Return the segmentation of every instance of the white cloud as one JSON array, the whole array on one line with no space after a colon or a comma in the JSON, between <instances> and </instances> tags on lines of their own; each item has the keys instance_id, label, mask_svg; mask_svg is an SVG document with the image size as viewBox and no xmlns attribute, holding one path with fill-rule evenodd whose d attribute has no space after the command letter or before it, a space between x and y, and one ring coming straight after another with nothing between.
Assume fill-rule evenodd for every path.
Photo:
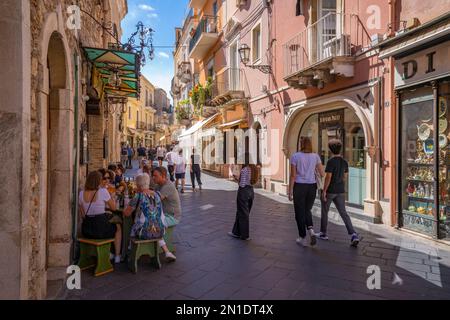
<instances>
[{"instance_id":1,"label":"white cloud","mask_svg":"<svg viewBox=\"0 0 450 320\"><path fill-rule=\"evenodd\" d=\"M164 52L159 52L158 55L163 58L169 59L170 58L169 54L168 54Z\"/></svg>"},{"instance_id":2,"label":"white cloud","mask_svg":"<svg viewBox=\"0 0 450 320\"><path fill-rule=\"evenodd\" d=\"M137 7L139 7L139 9L146 11L155 11L155 10L152 6L144 4L141 4Z\"/></svg>"},{"instance_id":3,"label":"white cloud","mask_svg":"<svg viewBox=\"0 0 450 320\"><path fill-rule=\"evenodd\" d=\"M149 18L158 18L158 14L156 13L151 13L146 16Z\"/></svg>"}]
</instances>

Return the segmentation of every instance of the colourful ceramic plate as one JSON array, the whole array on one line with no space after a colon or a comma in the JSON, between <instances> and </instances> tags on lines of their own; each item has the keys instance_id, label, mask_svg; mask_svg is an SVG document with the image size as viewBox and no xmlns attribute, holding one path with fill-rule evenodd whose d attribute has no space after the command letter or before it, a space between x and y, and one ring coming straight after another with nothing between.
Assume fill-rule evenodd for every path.
<instances>
[{"instance_id":1,"label":"colourful ceramic plate","mask_svg":"<svg viewBox=\"0 0 450 320\"><path fill-rule=\"evenodd\" d=\"M446 115L447 109L447 105L446 98L442 97L440 97L439 100L439 115L440 117L444 117Z\"/></svg>"},{"instance_id":2,"label":"colourful ceramic plate","mask_svg":"<svg viewBox=\"0 0 450 320\"><path fill-rule=\"evenodd\" d=\"M440 119L439 122L439 133L443 134L447 130L448 124L448 122L446 118L442 119Z\"/></svg>"},{"instance_id":3,"label":"colourful ceramic plate","mask_svg":"<svg viewBox=\"0 0 450 320\"><path fill-rule=\"evenodd\" d=\"M441 148L445 148L447 146L448 142L448 140L445 134L440 134L439 137L439 147Z\"/></svg>"},{"instance_id":4,"label":"colourful ceramic plate","mask_svg":"<svg viewBox=\"0 0 450 320\"><path fill-rule=\"evenodd\" d=\"M431 129L429 125L424 123L425 124L421 124L418 128L418 137L423 141L427 140L430 136L431 132Z\"/></svg>"},{"instance_id":5,"label":"colourful ceramic plate","mask_svg":"<svg viewBox=\"0 0 450 320\"><path fill-rule=\"evenodd\" d=\"M434 152L434 143L433 139L426 139L424 143L424 150L426 154L433 154Z\"/></svg>"}]
</instances>

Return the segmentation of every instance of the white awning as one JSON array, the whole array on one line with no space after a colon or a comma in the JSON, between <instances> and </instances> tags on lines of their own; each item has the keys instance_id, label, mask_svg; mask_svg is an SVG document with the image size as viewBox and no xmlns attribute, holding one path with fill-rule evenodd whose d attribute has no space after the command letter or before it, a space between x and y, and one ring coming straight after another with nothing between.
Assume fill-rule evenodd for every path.
<instances>
[{"instance_id":1,"label":"white awning","mask_svg":"<svg viewBox=\"0 0 450 320\"><path fill-rule=\"evenodd\" d=\"M224 128L233 127L239 125L247 120L245 119L238 119L240 120L231 121L233 122L226 123L222 125L218 126L218 128Z\"/></svg>"},{"instance_id":2,"label":"white awning","mask_svg":"<svg viewBox=\"0 0 450 320\"><path fill-rule=\"evenodd\" d=\"M215 115L209 118L199 122L195 124L180 135L179 138L183 138L191 135L202 129L202 127L211 121L220 114L215 114Z\"/></svg>"}]
</instances>

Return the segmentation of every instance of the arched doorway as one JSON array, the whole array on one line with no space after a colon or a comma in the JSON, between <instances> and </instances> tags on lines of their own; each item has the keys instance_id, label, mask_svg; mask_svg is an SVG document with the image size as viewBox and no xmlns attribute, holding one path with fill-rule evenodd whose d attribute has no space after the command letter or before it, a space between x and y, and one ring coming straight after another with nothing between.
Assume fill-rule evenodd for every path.
<instances>
[{"instance_id":1,"label":"arched doorway","mask_svg":"<svg viewBox=\"0 0 450 320\"><path fill-rule=\"evenodd\" d=\"M42 105L42 111L41 134L43 167L46 168L45 172L43 188L46 210L46 261L45 266L46 270L50 268L65 267L70 264L72 214L71 216L72 173L73 121L73 112L72 112L68 78L69 74L65 47L62 36L57 32L53 32L49 39L47 55L44 67L44 78L49 80L44 81L43 92L48 93L46 105Z\"/></svg>"},{"instance_id":2,"label":"arched doorway","mask_svg":"<svg viewBox=\"0 0 450 320\"><path fill-rule=\"evenodd\" d=\"M325 165L332 155L328 148L328 142L332 139L337 139L341 140L343 147L342 154L349 164L349 174L346 182L347 200L349 204L362 207L366 196L366 154L365 150L366 144L366 139L361 121L353 110L347 107L310 114L302 124L298 130L297 139L297 150L300 150L300 139L303 137L309 137L313 145L313 152L317 153L321 158L323 164Z\"/></svg>"}]
</instances>

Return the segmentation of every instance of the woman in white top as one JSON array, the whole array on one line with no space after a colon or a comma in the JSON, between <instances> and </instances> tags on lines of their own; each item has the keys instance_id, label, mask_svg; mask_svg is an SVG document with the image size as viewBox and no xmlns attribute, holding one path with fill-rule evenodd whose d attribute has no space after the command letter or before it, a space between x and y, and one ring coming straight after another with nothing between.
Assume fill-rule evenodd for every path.
<instances>
[{"instance_id":1,"label":"woman in white top","mask_svg":"<svg viewBox=\"0 0 450 320\"><path fill-rule=\"evenodd\" d=\"M121 226L119 225L111 224L106 214L106 205L112 211L116 210L115 202L107 190L101 186L104 181L110 179L108 171L103 178L101 173L97 171L89 173L85 185L85 190L81 191L79 197L79 203L80 213L83 219L82 228L82 233L85 238L94 239L109 239L114 238L115 254L115 263L120 263L121 258L120 256L122 236Z\"/></svg>"}]
</instances>

